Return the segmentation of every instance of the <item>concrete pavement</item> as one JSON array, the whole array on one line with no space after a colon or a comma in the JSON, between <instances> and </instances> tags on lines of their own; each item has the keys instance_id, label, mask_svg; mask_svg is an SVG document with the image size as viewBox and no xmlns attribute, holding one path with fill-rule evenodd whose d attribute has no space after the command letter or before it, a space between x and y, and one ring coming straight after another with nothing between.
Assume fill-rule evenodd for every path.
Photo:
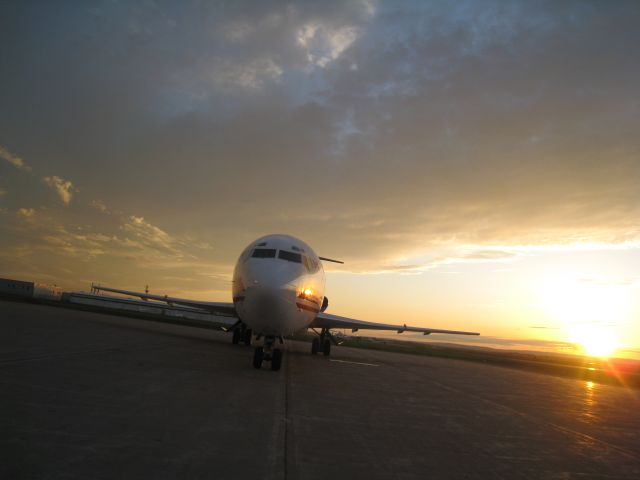
<instances>
[{"instance_id":1,"label":"concrete pavement","mask_svg":"<svg viewBox=\"0 0 640 480\"><path fill-rule=\"evenodd\" d=\"M496 479L640 478L640 391L469 362L336 347L330 358L310 356L308 343L288 342L281 372L252 369L250 348L231 345L230 338L221 332L25 303L0 301L0 444L2 455L0 478L268 478L279 479L404 478Z\"/></svg>"}]
</instances>

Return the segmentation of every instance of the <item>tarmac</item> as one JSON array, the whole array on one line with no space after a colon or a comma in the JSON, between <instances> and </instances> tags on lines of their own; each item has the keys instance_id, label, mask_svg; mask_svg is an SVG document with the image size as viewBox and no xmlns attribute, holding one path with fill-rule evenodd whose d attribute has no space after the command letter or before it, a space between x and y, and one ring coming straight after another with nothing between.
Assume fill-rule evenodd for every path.
<instances>
[{"instance_id":1,"label":"tarmac","mask_svg":"<svg viewBox=\"0 0 640 480\"><path fill-rule=\"evenodd\" d=\"M287 342L282 371L253 369L251 348L231 345L230 336L223 332L27 303L0 301L0 478L127 479L131 478L284 479L640 479L640 391L477 363L334 346L331 357L311 356L309 343Z\"/></svg>"}]
</instances>

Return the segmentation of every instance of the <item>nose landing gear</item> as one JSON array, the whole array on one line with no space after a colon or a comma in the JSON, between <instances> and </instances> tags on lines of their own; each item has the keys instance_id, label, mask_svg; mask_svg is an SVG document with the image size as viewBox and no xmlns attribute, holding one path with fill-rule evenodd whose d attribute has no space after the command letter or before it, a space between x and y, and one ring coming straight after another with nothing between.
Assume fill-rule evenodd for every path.
<instances>
[{"instance_id":1,"label":"nose landing gear","mask_svg":"<svg viewBox=\"0 0 640 480\"><path fill-rule=\"evenodd\" d=\"M261 368L264 357L264 354L263 347L256 347L254 350L253 364L254 368L259 369Z\"/></svg>"},{"instance_id":2,"label":"nose landing gear","mask_svg":"<svg viewBox=\"0 0 640 480\"><path fill-rule=\"evenodd\" d=\"M252 330L247 328L243 323L233 328L232 339L232 344L236 345L242 342L249 347L251 344L252 334Z\"/></svg>"},{"instance_id":3,"label":"nose landing gear","mask_svg":"<svg viewBox=\"0 0 640 480\"><path fill-rule=\"evenodd\" d=\"M282 361L282 351L278 348L273 348L276 338L272 336L266 336L264 340L264 346L254 348L253 366L257 369L261 368L263 361L271 361L271 370L276 371L280 370ZM280 338L280 343L282 343L282 338Z\"/></svg>"}]
</instances>

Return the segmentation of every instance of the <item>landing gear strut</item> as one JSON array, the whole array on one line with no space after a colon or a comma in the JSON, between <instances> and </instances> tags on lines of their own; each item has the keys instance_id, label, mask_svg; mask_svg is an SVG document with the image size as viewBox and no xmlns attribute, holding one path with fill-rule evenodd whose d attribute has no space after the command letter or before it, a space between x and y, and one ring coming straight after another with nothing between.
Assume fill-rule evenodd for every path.
<instances>
[{"instance_id":1,"label":"landing gear strut","mask_svg":"<svg viewBox=\"0 0 640 480\"><path fill-rule=\"evenodd\" d=\"M233 332L232 343L235 345L241 342L248 346L251 345L252 334L252 330L247 328L244 323L242 323L234 328L233 327Z\"/></svg>"},{"instance_id":2,"label":"landing gear strut","mask_svg":"<svg viewBox=\"0 0 640 480\"><path fill-rule=\"evenodd\" d=\"M254 351L254 353L253 364L254 368L259 369L261 368L264 357L263 347L256 347Z\"/></svg>"},{"instance_id":3,"label":"landing gear strut","mask_svg":"<svg viewBox=\"0 0 640 480\"><path fill-rule=\"evenodd\" d=\"M330 356L331 346L331 342L332 338L331 334L327 328L323 328L319 336L313 339L312 344L311 353L314 355L321 351L325 356Z\"/></svg>"},{"instance_id":4,"label":"landing gear strut","mask_svg":"<svg viewBox=\"0 0 640 480\"><path fill-rule=\"evenodd\" d=\"M264 342L264 346L254 348L253 366L257 369L261 368L263 361L271 361L271 370L276 371L280 370L282 361L282 351L278 348L273 348L277 337L271 336L265 336ZM280 343L282 343L282 338L280 338Z\"/></svg>"},{"instance_id":5,"label":"landing gear strut","mask_svg":"<svg viewBox=\"0 0 640 480\"><path fill-rule=\"evenodd\" d=\"M250 329L245 329L244 334L243 340L245 345L248 346L252 345L251 344L252 334L252 330Z\"/></svg>"}]
</instances>

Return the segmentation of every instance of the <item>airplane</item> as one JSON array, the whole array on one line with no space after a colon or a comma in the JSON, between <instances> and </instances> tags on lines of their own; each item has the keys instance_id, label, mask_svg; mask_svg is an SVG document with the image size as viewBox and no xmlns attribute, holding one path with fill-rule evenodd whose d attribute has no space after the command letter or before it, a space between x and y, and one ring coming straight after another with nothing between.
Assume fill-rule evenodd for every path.
<instances>
[{"instance_id":1,"label":"airplane","mask_svg":"<svg viewBox=\"0 0 640 480\"><path fill-rule=\"evenodd\" d=\"M254 347L253 366L260 370L264 361L271 362L271 370L276 371L280 369L282 360L282 350L276 346L276 341L283 345L283 337L311 329L316 333L311 346L311 354L323 353L327 357L330 353L332 344L339 344L330 329L350 329L355 332L361 329L404 332L420 332L426 335L433 334L480 335L476 332L447 330L370 322L324 313L330 303L325 294L325 275L322 262L345 263L338 260L318 256L306 243L290 235L274 234L258 238L243 250L235 265L232 284L232 303L199 301L131 291L93 285L94 289L137 297L142 299L198 308L213 314L233 317L238 320L226 331L232 331L232 344L244 343L251 346L252 336L257 340L263 339L263 345Z\"/></svg>"}]
</instances>

